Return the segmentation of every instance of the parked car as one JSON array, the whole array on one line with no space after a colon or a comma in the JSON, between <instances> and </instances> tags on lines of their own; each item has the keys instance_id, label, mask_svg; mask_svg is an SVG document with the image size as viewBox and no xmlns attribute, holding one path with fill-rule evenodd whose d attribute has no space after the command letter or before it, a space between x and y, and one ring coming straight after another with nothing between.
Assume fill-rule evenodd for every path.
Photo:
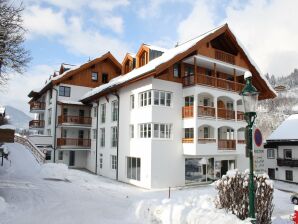
<instances>
[{"instance_id":1,"label":"parked car","mask_svg":"<svg viewBox=\"0 0 298 224\"><path fill-rule=\"evenodd\" d=\"M291 195L291 202L296 205L298 205L298 193L295 193Z\"/></svg>"}]
</instances>

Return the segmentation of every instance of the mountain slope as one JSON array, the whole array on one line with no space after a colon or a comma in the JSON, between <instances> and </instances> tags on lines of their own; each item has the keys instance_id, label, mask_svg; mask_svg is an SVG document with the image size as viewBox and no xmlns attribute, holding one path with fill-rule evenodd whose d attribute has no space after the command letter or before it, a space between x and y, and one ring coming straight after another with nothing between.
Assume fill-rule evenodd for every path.
<instances>
[{"instance_id":1,"label":"mountain slope","mask_svg":"<svg viewBox=\"0 0 298 224\"><path fill-rule=\"evenodd\" d=\"M6 116L9 116L9 123L16 127L16 128L21 129L28 129L29 121L33 119L32 118L23 112L13 107L9 106L5 106L6 108Z\"/></svg>"}]
</instances>

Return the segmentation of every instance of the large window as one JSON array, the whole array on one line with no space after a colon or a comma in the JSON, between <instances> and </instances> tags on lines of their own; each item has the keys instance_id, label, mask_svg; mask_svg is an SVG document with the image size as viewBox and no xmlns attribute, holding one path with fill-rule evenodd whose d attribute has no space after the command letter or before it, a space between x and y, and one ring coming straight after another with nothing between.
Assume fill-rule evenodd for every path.
<instances>
[{"instance_id":1,"label":"large window","mask_svg":"<svg viewBox=\"0 0 298 224\"><path fill-rule=\"evenodd\" d=\"M194 138L194 129L192 128L185 128L184 131L184 137L187 138Z\"/></svg>"},{"instance_id":2,"label":"large window","mask_svg":"<svg viewBox=\"0 0 298 224\"><path fill-rule=\"evenodd\" d=\"M185 98L185 106L193 106L194 102L194 97L192 96L188 96L186 97Z\"/></svg>"},{"instance_id":3,"label":"large window","mask_svg":"<svg viewBox=\"0 0 298 224\"><path fill-rule=\"evenodd\" d=\"M93 110L93 117L97 117L97 107L94 107Z\"/></svg>"},{"instance_id":4,"label":"large window","mask_svg":"<svg viewBox=\"0 0 298 224\"><path fill-rule=\"evenodd\" d=\"M174 64L173 71L173 76L176 78L180 78L181 76L181 67L179 63L175 63L177 64Z\"/></svg>"},{"instance_id":5,"label":"large window","mask_svg":"<svg viewBox=\"0 0 298 224\"><path fill-rule=\"evenodd\" d=\"M134 95L131 95L130 98L130 109L134 109Z\"/></svg>"},{"instance_id":6,"label":"large window","mask_svg":"<svg viewBox=\"0 0 298 224\"><path fill-rule=\"evenodd\" d=\"M292 150L290 149L284 149L284 159L288 159L291 160L292 158Z\"/></svg>"},{"instance_id":7,"label":"large window","mask_svg":"<svg viewBox=\"0 0 298 224\"><path fill-rule=\"evenodd\" d=\"M101 147L105 147L105 128L100 128L100 145Z\"/></svg>"},{"instance_id":8,"label":"large window","mask_svg":"<svg viewBox=\"0 0 298 224\"><path fill-rule=\"evenodd\" d=\"M140 138L151 138L151 123L143 123L145 124L140 124L139 127L139 134Z\"/></svg>"},{"instance_id":9,"label":"large window","mask_svg":"<svg viewBox=\"0 0 298 224\"><path fill-rule=\"evenodd\" d=\"M293 171L291 170L286 170L285 173L285 179L288 181L293 181Z\"/></svg>"},{"instance_id":10,"label":"large window","mask_svg":"<svg viewBox=\"0 0 298 224\"><path fill-rule=\"evenodd\" d=\"M127 157L127 178L129 179L138 180L138 181L140 180L141 172L141 159L139 158L131 157Z\"/></svg>"},{"instance_id":11,"label":"large window","mask_svg":"<svg viewBox=\"0 0 298 224\"><path fill-rule=\"evenodd\" d=\"M151 105L151 90L148 91L140 93L139 98L140 96L140 105L141 107L149 105Z\"/></svg>"},{"instance_id":12,"label":"large window","mask_svg":"<svg viewBox=\"0 0 298 224\"><path fill-rule=\"evenodd\" d=\"M98 73L96 72L92 72L92 76L91 74L92 78L91 77L92 81L97 81L98 79Z\"/></svg>"},{"instance_id":13,"label":"large window","mask_svg":"<svg viewBox=\"0 0 298 224\"><path fill-rule=\"evenodd\" d=\"M58 160L63 160L63 151L59 151L58 156Z\"/></svg>"},{"instance_id":14,"label":"large window","mask_svg":"<svg viewBox=\"0 0 298 224\"><path fill-rule=\"evenodd\" d=\"M111 146L113 147L117 147L117 127L112 127L111 130Z\"/></svg>"},{"instance_id":15,"label":"large window","mask_svg":"<svg viewBox=\"0 0 298 224\"><path fill-rule=\"evenodd\" d=\"M171 137L172 129L172 125L170 124L163 124L153 123L155 124L149 123L139 124L139 137L142 138L149 138L153 137L155 139L170 139ZM152 131L152 127L153 129L153 134Z\"/></svg>"},{"instance_id":16,"label":"large window","mask_svg":"<svg viewBox=\"0 0 298 224\"><path fill-rule=\"evenodd\" d=\"M117 121L118 119L118 101L116 100L114 101L112 101L112 121Z\"/></svg>"},{"instance_id":17,"label":"large window","mask_svg":"<svg viewBox=\"0 0 298 224\"><path fill-rule=\"evenodd\" d=\"M172 93L170 92L168 92L155 90L153 91L154 93L154 105L167 106L171 106L172 97Z\"/></svg>"},{"instance_id":18,"label":"large window","mask_svg":"<svg viewBox=\"0 0 298 224\"><path fill-rule=\"evenodd\" d=\"M100 119L101 123L105 123L106 111L106 104L101 104L100 107Z\"/></svg>"},{"instance_id":19,"label":"large window","mask_svg":"<svg viewBox=\"0 0 298 224\"><path fill-rule=\"evenodd\" d=\"M51 156L52 152L53 151L49 150L47 152L46 150L45 160L51 160Z\"/></svg>"},{"instance_id":20,"label":"large window","mask_svg":"<svg viewBox=\"0 0 298 224\"><path fill-rule=\"evenodd\" d=\"M111 155L111 169L116 170L117 168L117 156L113 155Z\"/></svg>"},{"instance_id":21,"label":"large window","mask_svg":"<svg viewBox=\"0 0 298 224\"><path fill-rule=\"evenodd\" d=\"M108 74L106 73L102 73L102 83L108 83Z\"/></svg>"},{"instance_id":22,"label":"large window","mask_svg":"<svg viewBox=\"0 0 298 224\"><path fill-rule=\"evenodd\" d=\"M134 125L130 125L130 138L134 138Z\"/></svg>"},{"instance_id":23,"label":"large window","mask_svg":"<svg viewBox=\"0 0 298 224\"><path fill-rule=\"evenodd\" d=\"M274 149L267 149L267 158L270 159L275 159Z\"/></svg>"},{"instance_id":24,"label":"large window","mask_svg":"<svg viewBox=\"0 0 298 224\"><path fill-rule=\"evenodd\" d=\"M70 87L63 86L59 86L59 96L70 97Z\"/></svg>"}]
</instances>

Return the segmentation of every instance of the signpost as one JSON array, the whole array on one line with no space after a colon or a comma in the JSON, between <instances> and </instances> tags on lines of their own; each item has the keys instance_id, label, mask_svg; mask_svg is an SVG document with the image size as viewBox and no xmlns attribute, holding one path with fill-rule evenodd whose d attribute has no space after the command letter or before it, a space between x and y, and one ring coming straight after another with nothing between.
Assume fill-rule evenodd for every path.
<instances>
[{"instance_id":1,"label":"signpost","mask_svg":"<svg viewBox=\"0 0 298 224\"><path fill-rule=\"evenodd\" d=\"M263 147L262 146L263 140L261 132L258 128L255 128L254 133L253 131L254 141L254 169L256 174L262 174L266 172L265 168L264 167L264 160L265 152Z\"/></svg>"}]
</instances>

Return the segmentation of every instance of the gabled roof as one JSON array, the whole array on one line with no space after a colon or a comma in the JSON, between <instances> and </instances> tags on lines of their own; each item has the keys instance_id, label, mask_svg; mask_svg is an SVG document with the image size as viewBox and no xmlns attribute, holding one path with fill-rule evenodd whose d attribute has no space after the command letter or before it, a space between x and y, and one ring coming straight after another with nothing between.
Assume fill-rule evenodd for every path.
<instances>
[{"instance_id":1,"label":"gabled roof","mask_svg":"<svg viewBox=\"0 0 298 224\"><path fill-rule=\"evenodd\" d=\"M149 44L144 43L144 45L148 47L149 49L162 52L166 52L168 49L157 46L156 46Z\"/></svg>"},{"instance_id":2,"label":"gabled roof","mask_svg":"<svg viewBox=\"0 0 298 224\"><path fill-rule=\"evenodd\" d=\"M298 114L294 114L290 116L271 134L267 140L267 141L271 141L290 140L288 141L294 140L298 141L298 132L296 131L298 126Z\"/></svg>"},{"instance_id":3,"label":"gabled roof","mask_svg":"<svg viewBox=\"0 0 298 224\"><path fill-rule=\"evenodd\" d=\"M238 45L240 49L248 59L252 66L255 70L254 74L258 76L258 81L262 82L262 87L270 90L270 95L263 98L272 98L276 96L275 92L265 77L260 71L254 62L250 57L238 40L229 28L227 24L218 27L197 37L175 47L167 50L161 56L150 61L145 65L139 68L133 70L125 75L119 76L113 79L108 83L95 88L84 95L81 99L83 102L87 102L100 96L108 92L116 89L128 82L143 77L150 75L148 74L160 73L172 64L184 58L192 52L196 52L197 46L202 40L214 38L224 32L228 31L232 36ZM253 79L255 78L253 75Z\"/></svg>"},{"instance_id":4,"label":"gabled roof","mask_svg":"<svg viewBox=\"0 0 298 224\"><path fill-rule=\"evenodd\" d=\"M123 60L122 61L122 65L123 65L125 61L129 58L133 58L132 59L136 57L136 54L130 53L126 53L126 54Z\"/></svg>"}]
</instances>

